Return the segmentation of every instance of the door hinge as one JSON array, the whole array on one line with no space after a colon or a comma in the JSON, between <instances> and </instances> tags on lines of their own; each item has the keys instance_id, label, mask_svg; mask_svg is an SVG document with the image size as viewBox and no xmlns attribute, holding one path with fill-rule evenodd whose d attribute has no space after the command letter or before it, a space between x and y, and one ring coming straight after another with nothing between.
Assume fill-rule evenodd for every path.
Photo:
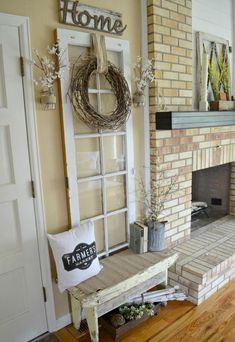
<instances>
[{"instance_id":1,"label":"door hinge","mask_svg":"<svg viewBox=\"0 0 235 342\"><path fill-rule=\"evenodd\" d=\"M43 288L43 294L44 302L48 302L47 301L46 289L43 285L42 290Z\"/></svg>"},{"instance_id":2,"label":"door hinge","mask_svg":"<svg viewBox=\"0 0 235 342\"><path fill-rule=\"evenodd\" d=\"M24 77L25 75L24 64L24 60L23 56L20 56L20 64L21 76Z\"/></svg>"},{"instance_id":3,"label":"door hinge","mask_svg":"<svg viewBox=\"0 0 235 342\"><path fill-rule=\"evenodd\" d=\"M34 182L32 179L31 184L32 197L35 198L36 197L35 193L35 189Z\"/></svg>"},{"instance_id":4,"label":"door hinge","mask_svg":"<svg viewBox=\"0 0 235 342\"><path fill-rule=\"evenodd\" d=\"M69 190L69 179L66 175L65 180L65 185L67 190Z\"/></svg>"}]
</instances>

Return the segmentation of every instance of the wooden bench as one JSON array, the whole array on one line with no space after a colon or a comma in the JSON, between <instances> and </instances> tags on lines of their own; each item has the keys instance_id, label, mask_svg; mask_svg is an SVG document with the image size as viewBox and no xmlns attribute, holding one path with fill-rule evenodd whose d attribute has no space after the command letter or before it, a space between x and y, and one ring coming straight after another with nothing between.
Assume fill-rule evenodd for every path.
<instances>
[{"instance_id":1,"label":"wooden bench","mask_svg":"<svg viewBox=\"0 0 235 342\"><path fill-rule=\"evenodd\" d=\"M72 312L72 316L74 327L78 329L80 326L82 308L84 310L87 321L92 342L99 342L99 337L98 318L106 313L127 302L133 297L141 294L156 285L162 283L167 285L168 269L177 259L179 254L170 252L153 252L141 254L136 254L130 250L126 250L119 253L101 260L103 267L102 271L96 276L91 278L75 287L68 290L71 298Z\"/></svg>"}]
</instances>

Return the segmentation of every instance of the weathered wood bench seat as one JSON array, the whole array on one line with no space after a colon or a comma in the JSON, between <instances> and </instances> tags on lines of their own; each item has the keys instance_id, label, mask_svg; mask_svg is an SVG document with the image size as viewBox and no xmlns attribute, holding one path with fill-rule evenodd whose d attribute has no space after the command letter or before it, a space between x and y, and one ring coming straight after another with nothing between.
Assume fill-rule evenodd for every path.
<instances>
[{"instance_id":1,"label":"weathered wood bench seat","mask_svg":"<svg viewBox=\"0 0 235 342\"><path fill-rule=\"evenodd\" d=\"M178 254L174 252L152 252L139 255L134 253L130 250L126 250L101 260L103 267L102 271L96 276L91 278L75 287L69 289L72 307L72 317L75 328L79 328L81 320L81 311L84 310L90 332L91 340L94 342L99 342L98 322L98 318L106 313L127 302L130 298L140 294L158 284L163 283L167 286L168 268L177 260Z\"/></svg>"}]
</instances>

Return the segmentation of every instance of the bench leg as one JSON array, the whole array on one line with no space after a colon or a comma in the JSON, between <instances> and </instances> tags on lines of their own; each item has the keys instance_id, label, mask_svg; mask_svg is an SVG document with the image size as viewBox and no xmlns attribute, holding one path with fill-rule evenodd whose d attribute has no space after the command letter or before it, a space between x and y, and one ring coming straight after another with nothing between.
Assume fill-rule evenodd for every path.
<instances>
[{"instance_id":1,"label":"bench leg","mask_svg":"<svg viewBox=\"0 0 235 342\"><path fill-rule=\"evenodd\" d=\"M71 300L72 314L73 326L77 329L81 328L80 327L81 319L81 314L82 308L80 302L75 298L71 294Z\"/></svg>"},{"instance_id":2,"label":"bench leg","mask_svg":"<svg viewBox=\"0 0 235 342\"><path fill-rule=\"evenodd\" d=\"M164 284L167 289L168 283L168 269L166 269L165 274L165 279Z\"/></svg>"},{"instance_id":3,"label":"bench leg","mask_svg":"<svg viewBox=\"0 0 235 342\"><path fill-rule=\"evenodd\" d=\"M99 342L99 330L98 321L97 308L95 307L86 307L88 308L84 308L85 314L87 321L89 329L91 340L93 342Z\"/></svg>"}]
</instances>

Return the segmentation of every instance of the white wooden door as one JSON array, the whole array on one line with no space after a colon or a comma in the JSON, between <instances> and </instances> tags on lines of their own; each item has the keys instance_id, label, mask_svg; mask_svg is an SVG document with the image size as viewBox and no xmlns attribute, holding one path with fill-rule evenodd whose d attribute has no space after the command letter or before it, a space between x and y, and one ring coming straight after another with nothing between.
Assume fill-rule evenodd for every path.
<instances>
[{"instance_id":1,"label":"white wooden door","mask_svg":"<svg viewBox=\"0 0 235 342\"><path fill-rule=\"evenodd\" d=\"M0 342L25 342L47 331L47 325L44 302L38 249L34 207L31 186L31 175L29 159L22 79L20 68L20 51L18 27L13 25L5 25L0 22Z\"/></svg>"}]
</instances>

